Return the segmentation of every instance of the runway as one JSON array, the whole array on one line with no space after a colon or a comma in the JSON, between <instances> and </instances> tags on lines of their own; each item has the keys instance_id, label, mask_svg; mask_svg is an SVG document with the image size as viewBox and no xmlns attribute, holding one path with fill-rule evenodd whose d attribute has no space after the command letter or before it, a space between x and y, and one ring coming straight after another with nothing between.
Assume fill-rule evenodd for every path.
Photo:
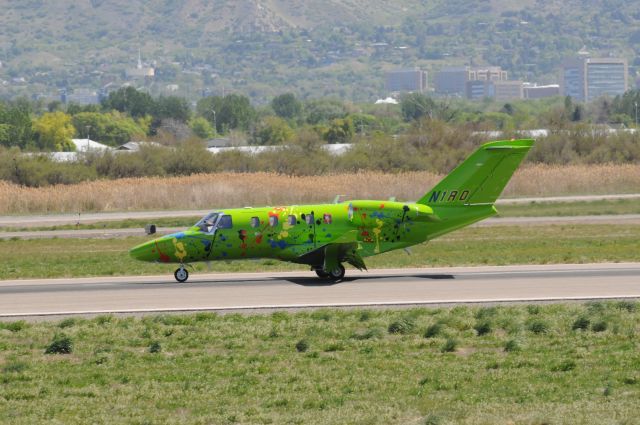
<instances>
[{"instance_id":1,"label":"runway","mask_svg":"<svg viewBox=\"0 0 640 425\"><path fill-rule=\"evenodd\" d=\"M270 310L327 307L366 307L428 305L443 305L463 303L487 303L600 299L615 298L640 298L640 263L608 264L502 266L373 270L369 272L348 271L344 281L334 284L323 283L310 272L214 274L193 274L187 283L177 284L172 276L106 277L70 279L0 281L0 319L27 317L34 319L70 315L93 315L109 313L142 314L155 312L228 311L250 312Z\"/></svg>"}]
</instances>

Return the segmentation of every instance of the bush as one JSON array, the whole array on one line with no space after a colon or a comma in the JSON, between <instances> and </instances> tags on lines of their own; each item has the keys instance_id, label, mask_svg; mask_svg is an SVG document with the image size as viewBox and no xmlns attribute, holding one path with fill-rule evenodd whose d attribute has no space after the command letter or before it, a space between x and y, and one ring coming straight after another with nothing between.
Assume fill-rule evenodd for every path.
<instances>
[{"instance_id":1,"label":"bush","mask_svg":"<svg viewBox=\"0 0 640 425\"><path fill-rule=\"evenodd\" d=\"M306 340L302 339L296 343L295 347L298 352L306 352L309 348L309 344Z\"/></svg>"},{"instance_id":2,"label":"bush","mask_svg":"<svg viewBox=\"0 0 640 425\"><path fill-rule=\"evenodd\" d=\"M521 349L520 345L518 341L514 339L511 339L506 342L504 347L504 351L507 352L513 352L518 351Z\"/></svg>"},{"instance_id":3,"label":"bush","mask_svg":"<svg viewBox=\"0 0 640 425\"><path fill-rule=\"evenodd\" d=\"M607 330L608 326L606 322L604 321L599 321L601 322L594 323L592 326L592 330L595 332L602 332Z\"/></svg>"},{"instance_id":4,"label":"bush","mask_svg":"<svg viewBox=\"0 0 640 425\"><path fill-rule=\"evenodd\" d=\"M580 317L574 322L572 326L572 330L587 330L590 324L590 322L588 318L584 317Z\"/></svg>"},{"instance_id":5,"label":"bush","mask_svg":"<svg viewBox=\"0 0 640 425\"><path fill-rule=\"evenodd\" d=\"M45 354L70 354L73 350L73 344L71 338L63 334L56 334L54 338L50 344L45 350Z\"/></svg>"},{"instance_id":6,"label":"bush","mask_svg":"<svg viewBox=\"0 0 640 425\"><path fill-rule=\"evenodd\" d=\"M479 337L487 334L491 332L492 328L491 329L491 324L487 321L484 321L477 323L474 327Z\"/></svg>"},{"instance_id":7,"label":"bush","mask_svg":"<svg viewBox=\"0 0 640 425\"><path fill-rule=\"evenodd\" d=\"M452 338L448 338L441 350L443 352L454 352L456 349L458 344L456 340Z\"/></svg>"},{"instance_id":8,"label":"bush","mask_svg":"<svg viewBox=\"0 0 640 425\"><path fill-rule=\"evenodd\" d=\"M68 318L63 320L58 324L59 329L60 328L64 328L71 327L75 325L76 321L74 318Z\"/></svg>"},{"instance_id":9,"label":"bush","mask_svg":"<svg viewBox=\"0 0 640 425\"><path fill-rule=\"evenodd\" d=\"M402 319L391 323L388 328L388 332L391 334L407 334L411 332L415 328L415 324L413 320L409 318L404 318Z\"/></svg>"},{"instance_id":10,"label":"bush","mask_svg":"<svg viewBox=\"0 0 640 425\"><path fill-rule=\"evenodd\" d=\"M429 414L425 419L425 425L440 425L443 423L441 417L437 415L433 414Z\"/></svg>"},{"instance_id":11,"label":"bush","mask_svg":"<svg viewBox=\"0 0 640 425\"><path fill-rule=\"evenodd\" d=\"M616 305L617 309L625 310L631 313L635 312L637 309L637 303L633 301L625 300L621 301L619 301Z\"/></svg>"},{"instance_id":12,"label":"bush","mask_svg":"<svg viewBox=\"0 0 640 425\"><path fill-rule=\"evenodd\" d=\"M539 320L535 320L528 325L528 329L532 332L536 334L540 334L548 332L548 326L546 322Z\"/></svg>"},{"instance_id":13,"label":"bush","mask_svg":"<svg viewBox=\"0 0 640 425\"><path fill-rule=\"evenodd\" d=\"M24 329L28 326L26 322L24 321L14 321L16 322L12 322L4 323L0 322L0 329L4 329L8 330L12 332L18 332Z\"/></svg>"},{"instance_id":14,"label":"bush","mask_svg":"<svg viewBox=\"0 0 640 425\"><path fill-rule=\"evenodd\" d=\"M361 340L366 340L376 338L378 338L382 336L382 331L376 328L371 328L373 329L369 329L364 332L354 332L351 336L352 339Z\"/></svg>"},{"instance_id":15,"label":"bush","mask_svg":"<svg viewBox=\"0 0 640 425\"><path fill-rule=\"evenodd\" d=\"M442 331L443 327L441 323L437 323L430 325L426 330L424 334L425 339L426 338L430 338L438 336Z\"/></svg>"},{"instance_id":16,"label":"bush","mask_svg":"<svg viewBox=\"0 0 640 425\"><path fill-rule=\"evenodd\" d=\"M155 341L151 343L148 349L149 353L160 353L162 350L161 344L157 341Z\"/></svg>"}]
</instances>

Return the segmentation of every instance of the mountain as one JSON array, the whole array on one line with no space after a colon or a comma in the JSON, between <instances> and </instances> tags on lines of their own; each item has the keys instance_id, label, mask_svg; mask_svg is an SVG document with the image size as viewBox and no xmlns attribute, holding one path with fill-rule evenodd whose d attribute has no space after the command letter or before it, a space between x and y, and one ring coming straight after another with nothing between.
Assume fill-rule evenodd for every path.
<instances>
[{"instance_id":1,"label":"mountain","mask_svg":"<svg viewBox=\"0 0 640 425\"><path fill-rule=\"evenodd\" d=\"M545 83L557 81L560 62L584 47L595 55L610 55L627 57L634 75L640 63L640 12L633 3L620 0L399 0L392 2L380 0L177 0L0 0L0 62L0 96L9 97L21 94L55 94L57 89L98 88L110 83L114 86L126 83L125 70L135 66L140 48L143 60L156 68L156 79L135 83L155 93L172 91L193 98L202 93L242 92L262 103L281 91L293 91L302 96L332 95L357 100L369 100L384 94L384 72L389 69L419 66L432 72L448 64L501 65L511 76Z\"/></svg>"}]
</instances>

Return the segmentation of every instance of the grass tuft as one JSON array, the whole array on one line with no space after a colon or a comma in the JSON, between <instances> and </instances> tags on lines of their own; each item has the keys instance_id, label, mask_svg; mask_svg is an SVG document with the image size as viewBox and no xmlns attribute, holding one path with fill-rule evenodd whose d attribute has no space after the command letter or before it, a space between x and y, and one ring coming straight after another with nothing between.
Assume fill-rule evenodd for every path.
<instances>
[{"instance_id":1,"label":"grass tuft","mask_svg":"<svg viewBox=\"0 0 640 425\"><path fill-rule=\"evenodd\" d=\"M425 339L426 338L432 338L438 336L442 333L443 329L443 325L440 323L437 323L430 325L426 330L424 334Z\"/></svg>"},{"instance_id":2,"label":"grass tuft","mask_svg":"<svg viewBox=\"0 0 640 425\"><path fill-rule=\"evenodd\" d=\"M388 326L388 332L391 334L407 334L413 331L415 327L415 321L411 318L407 317L393 322Z\"/></svg>"},{"instance_id":3,"label":"grass tuft","mask_svg":"<svg viewBox=\"0 0 640 425\"><path fill-rule=\"evenodd\" d=\"M458 344L457 340L456 340L452 338L448 338L445 343L441 349L442 352L452 352L456 351Z\"/></svg>"},{"instance_id":4,"label":"grass tuft","mask_svg":"<svg viewBox=\"0 0 640 425\"><path fill-rule=\"evenodd\" d=\"M587 318L583 316L575 320L572 326L572 330L586 330L589 328L590 324L590 320Z\"/></svg>"},{"instance_id":5,"label":"grass tuft","mask_svg":"<svg viewBox=\"0 0 640 425\"><path fill-rule=\"evenodd\" d=\"M162 351L162 347L159 341L154 341L149 345L148 350L148 352L151 353L159 353Z\"/></svg>"},{"instance_id":6,"label":"grass tuft","mask_svg":"<svg viewBox=\"0 0 640 425\"><path fill-rule=\"evenodd\" d=\"M625 310L630 313L633 313L637 311L637 309L638 303L633 301L627 300L621 300L623 301L619 301L616 305L617 308L621 310Z\"/></svg>"},{"instance_id":7,"label":"grass tuft","mask_svg":"<svg viewBox=\"0 0 640 425\"><path fill-rule=\"evenodd\" d=\"M62 329L71 327L75 325L76 321L74 318L67 318L63 320L58 324L59 329L60 328L62 328Z\"/></svg>"},{"instance_id":8,"label":"grass tuft","mask_svg":"<svg viewBox=\"0 0 640 425\"><path fill-rule=\"evenodd\" d=\"M45 354L68 354L72 353L73 349L73 344L71 338L63 334L56 334L53 339L49 346L45 349Z\"/></svg>"},{"instance_id":9,"label":"grass tuft","mask_svg":"<svg viewBox=\"0 0 640 425\"><path fill-rule=\"evenodd\" d=\"M473 326L476 331L478 336L482 336L488 334L492 331L492 327L490 322L486 321L482 321Z\"/></svg>"},{"instance_id":10,"label":"grass tuft","mask_svg":"<svg viewBox=\"0 0 640 425\"><path fill-rule=\"evenodd\" d=\"M434 414L429 414L425 419L424 425L441 425L443 424L443 420L441 416Z\"/></svg>"},{"instance_id":11,"label":"grass tuft","mask_svg":"<svg viewBox=\"0 0 640 425\"><path fill-rule=\"evenodd\" d=\"M544 321L540 320L535 320L531 322L530 322L528 326L528 330L536 334L540 334L547 333L549 329L549 325Z\"/></svg>"},{"instance_id":12,"label":"grass tuft","mask_svg":"<svg viewBox=\"0 0 640 425\"><path fill-rule=\"evenodd\" d=\"M607 330L608 326L608 325L606 321L600 321L595 323L594 323L591 328L593 332L603 332Z\"/></svg>"},{"instance_id":13,"label":"grass tuft","mask_svg":"<svg viewBox=\"0 0 640 425\"><path fill-rule=\"evenodd\" d=\"M515 339L510 339L505 343L504 350L506 352L516 352L521 350L521 346L519 342Z\"/></svg>"},{"instance_id":14,"label":"grass tuft","mask_svg":"<svg viewBox=\"0 0 640 425\"><path fill-rule=\"evenodd\" d=\"M16 321L14 322L0 322L0 329L5 329L15 333L15 332L19 332L29 326L25 321Z\"/></svg>"},{"instance_id":15,"label":"grass tuft","mask_svg":"<svg viewBox=\"0 0 640 425\"><path fill-rule=\"evenodd\" d=\"M296 343L295 347L298 352L304 352L308 351L309 347L309 343L305 339L301 339Z\"/></svg>"},{"instance_id":16,"label":"grass tuft","mask_svg":"<svg viewBox=\"0 0 640 425\"><path fill-rule=\"evenodd\" d=\"M551 371L556 372L566 372L571 371L575 369L577 365L576 365L575 361L571 360L565 360L551 367Z\"/></svg>"}]
</instances>

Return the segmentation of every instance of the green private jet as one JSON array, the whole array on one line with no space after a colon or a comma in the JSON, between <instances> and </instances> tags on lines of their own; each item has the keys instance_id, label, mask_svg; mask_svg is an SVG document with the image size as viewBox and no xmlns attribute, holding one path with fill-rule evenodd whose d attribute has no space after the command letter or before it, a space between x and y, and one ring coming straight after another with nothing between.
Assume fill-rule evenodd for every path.
<instances>
[{"instance_id":1,"label":"green private jet","mask_svg":"<svg viewBox=\"0 0 640 425\"><path fill-rule=\"evenodd\" d=\"M187 281L189 274L184 265L204 261L268 258L308 265L321 278L330 281L341 281L345 274L344 262L360 270L366 269L363 258L425 242L493 215L497 212L494 203L533 144L533 140L525 139L485 143L417 202L397 202L393 200L353 200L329 204L231 209L219 209L208 214L192 227L182 232L166 235L137 246L130 250L131 257L142 261L180 264L174 275L178 282Z\"/></svg>"}]
</instances>

